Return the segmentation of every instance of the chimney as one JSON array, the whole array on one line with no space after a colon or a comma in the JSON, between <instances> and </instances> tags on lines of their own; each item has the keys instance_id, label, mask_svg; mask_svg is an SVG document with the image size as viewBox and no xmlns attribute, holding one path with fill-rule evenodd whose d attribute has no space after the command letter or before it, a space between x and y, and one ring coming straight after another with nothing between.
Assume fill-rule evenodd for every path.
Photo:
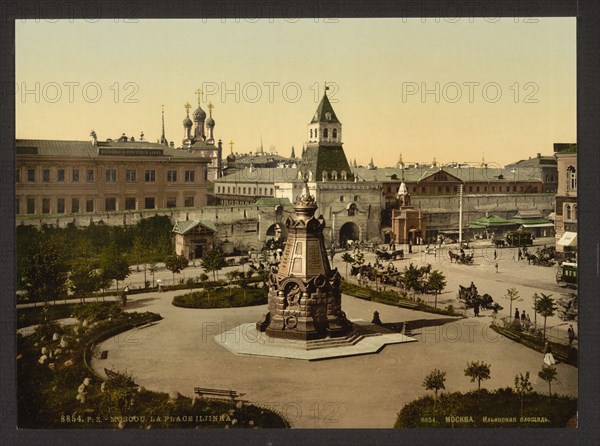
<instances>
[{"instance_id":1,"label":"chimney","mask_svg":"<svg viewBox=\"0 0 600 446\"><path fill-rule=\"evenodd\" d=\"M97 136L95 131L93 129L90 134L91 138L92 136L92 141L91 141L93 146L97 146Z\"/></svg>"},{"instance_id":2,"label":"chimney","mask_svg":"<svg viewBox=\"0 0 600 446\"><path fill-rule=\"evenodd\" d=\"M537 153L537 157L538 159L541 158L541 153Z\"/></svg>"}]
</instances>

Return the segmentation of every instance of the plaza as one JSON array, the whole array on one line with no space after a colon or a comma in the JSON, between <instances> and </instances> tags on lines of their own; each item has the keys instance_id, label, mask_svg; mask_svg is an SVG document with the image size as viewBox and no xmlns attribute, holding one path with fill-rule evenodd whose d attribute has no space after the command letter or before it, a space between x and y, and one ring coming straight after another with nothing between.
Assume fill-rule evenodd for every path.
<instances>
[{"instance_id":1,"label":"plaza","mask_svg":"<svg viewBox=\"0 0 600 446\"><path fill-rule=\"evenodd\" d=\"M483 384L488 389L513 386L516 373L531 372L534 390L544 393L548 385L536 377L543 364L542 354L503 337L489 328L492 319L490 309L476 318L470 310L465 312L465 318L454 318L366 301L345 295L342 299L344 310L350 319L371 320L374 311L378 311L383 323L408 323L408 335L418 341L387 346L376 354L316 361L236 355L215 341L215 337L229 331L227 341L236 342L235 336L245 336L244 330L234 330L241 325L256 322L265 311L266 306L216 309L186 309L172 306L171 299L185 290L131 295L127 311L149 311L161 314L164 320L149 327L123 333L100 344L97 349L109 351L106 359L94 359L91 366L102 376L105 368L130 371L138 384L152 390L168 392L175 390L191 397L195 386L237 390L248 401L273 408L282 413L295 428L339 428L346 427L387 428L392 427L401 406L427 393L420 383L434 367L447 372L446 391L468 391L476 388L463 373L467 361L483 361L491 365L491 379ZM556 285L554 280L555 268L528 265L526 261L516 261L513 248L497 249L498 273L488 240L475 243L475 261L473 265L451 264L444 248L435 256L414 250L407 259L393 262L399 269L409 264L422 265L430 263L447 277L447 287L438 297L438 306L442 308L451 303L457 308L456 295L459 284L468 285L473 280L480 293L489 293L502 307L498 317L509 316L509 302L501 298L509 287L517 288L523 300L512 305L528 312L533 320L533 294L540 292L558 297L568 291ZM577 397L577 368L560 362L557 366L558 380L553 386L553 392ZM555 316L548 318L549 335L565 336L567 324ZM134 272L125 283L133 287L143 282L143 273ZM170 284L172 279L169 271L159 271L155 278ZM344 275L345 266L338 252L332 264ZM185 270L185 277L197 275L201 269L191 267ZM365 262L375 262L374 254L366 252ZM537 239L535 247L553 240Z\"/></svg>"}]
</instances>

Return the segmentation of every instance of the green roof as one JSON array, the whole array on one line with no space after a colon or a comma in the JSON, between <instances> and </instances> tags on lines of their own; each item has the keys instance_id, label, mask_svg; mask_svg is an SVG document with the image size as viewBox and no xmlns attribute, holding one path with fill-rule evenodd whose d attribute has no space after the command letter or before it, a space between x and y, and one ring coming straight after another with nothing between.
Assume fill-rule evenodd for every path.
<instances>
[{"instance_id":1,"label":"green roof","mask_svg":"<svg viewBox=\"0 0 600 446\"><path fill-rule=\"evenodd\" d=\"M326 92L322 99L312 120L311 123L325 122L336 123L340 123L326 94ZM330 120L326 119L326 113L330 113Z\"/></svg>"},{"instance_id":2,"label":"green roof","mask_svg":"<svg viewBox=\"0 0 600 446\"><path fill-rule=\"evenodd\" d=\"M519 224L513 221L504 219L504 218L497 216L493 215L488 217L482 217L468 224L468 229L476 229L487 228L497 226L515 226Z\"/></svg>"},{"instance_id":3,"label":"green roof","mask_svg":"<svg viewBox=\"0 0 600 446\"><path fill-rule=\"evenodd\" d=\"M336 171L338 176L338 180L341 180L341 172L346 170L347 176L347 180L353 180L352 170L350 167L343 149L342 145L315 145L307 145L303 161L306 161L307 165L314 174L313 181L322 181L324 171L328 172L328 179L331 180L331 171Z\"/></svg>"}]
</instances>

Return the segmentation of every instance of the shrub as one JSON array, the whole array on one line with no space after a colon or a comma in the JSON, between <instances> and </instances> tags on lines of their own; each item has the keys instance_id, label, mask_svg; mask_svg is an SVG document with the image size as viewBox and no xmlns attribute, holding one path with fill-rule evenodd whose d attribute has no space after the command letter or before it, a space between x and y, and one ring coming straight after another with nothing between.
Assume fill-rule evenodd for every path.
<instances>
[{"instance_id":1,"label":"shrub","mask_svg":"<svg viewBox=\"0 0 600 446\"><path fill-rule=\"evenodd\" d=\"M267 295L267 290L263 288L218 287L211 289L207 289L173 297L173 306L188 308L223 308L249 306L266 304L268 300Z\"/></svg>"}]
</instances>

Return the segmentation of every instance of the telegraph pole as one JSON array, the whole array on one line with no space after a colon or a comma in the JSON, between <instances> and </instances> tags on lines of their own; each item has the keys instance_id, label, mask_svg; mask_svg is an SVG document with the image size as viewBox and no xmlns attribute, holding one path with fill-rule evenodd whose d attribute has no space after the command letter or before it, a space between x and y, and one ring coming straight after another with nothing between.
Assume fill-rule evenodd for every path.
<instances>
[{"instance_id":1,"label":"telegraph pole","mask_svg":"<svg viewBox=\"0 0 600 446\"><path fill-rule=\"evenodd\" d=\"M463 200L463 186L462 183L459 187L459 247L462 247L462 220Z\"/></svg>"}]
</instances>

